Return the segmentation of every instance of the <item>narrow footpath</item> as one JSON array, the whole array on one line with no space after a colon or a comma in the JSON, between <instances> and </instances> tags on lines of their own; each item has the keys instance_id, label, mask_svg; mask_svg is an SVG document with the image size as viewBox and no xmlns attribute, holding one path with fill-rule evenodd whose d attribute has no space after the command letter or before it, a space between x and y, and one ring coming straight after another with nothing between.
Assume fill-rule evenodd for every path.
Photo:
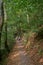
<instances>
[{"instance_id":1,"label":"narrow footpath","mask_svg":"<svg viewBox=\"0 0 43 65\"><path fill-rule=\"evenodd\" d=\"M11 53L9 55L7 59L7 61L6 65L35 65L33 61L34 60L30 60L32 59L28 56L30 55L26 55L28 54L26 51L22 42L22 40L18 40L17 39L16 44L13 49Z\"/></svg>"}]
</instances>

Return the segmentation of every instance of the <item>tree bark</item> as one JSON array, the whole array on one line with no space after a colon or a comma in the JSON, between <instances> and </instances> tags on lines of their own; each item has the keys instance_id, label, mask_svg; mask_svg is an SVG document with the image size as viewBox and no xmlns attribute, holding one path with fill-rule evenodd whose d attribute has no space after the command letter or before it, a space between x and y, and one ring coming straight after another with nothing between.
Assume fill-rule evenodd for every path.
<instances>
[{"instance_id":1,"label":"tree bark","mask_svg":"<svg viewBox=\"0 0 43 65\"><path fill-rule=\"evenodd\" d=\"M1 13L0 18L0 62L2 59L1 48L1 39L2 31L4 23L4 13L3 2L1 0L0 7L1 5L0 10L1 10L0 15Z\"/></svg>"},{"instance_id":2,"label":"tree bark","mask_svg":"<svg viewBox=\"0 0 43 65\"><path fill-rule=\"evenodd\" d=\"M2 21L0 25L0 42L1 44L1 39L2 31L4 23L4 13L3 2L1 4L1 15Z\"/></svg>"},{"instance_id":3,"label":"tree bark","mask_svg":"<svg viewBox=\"0 0 43 65\"><path fill-rule=\"evenodd\" d=\"M5 24L5 48L9 54L10 50L7 43L7 21Z\"/></svg>"}]
</instances>

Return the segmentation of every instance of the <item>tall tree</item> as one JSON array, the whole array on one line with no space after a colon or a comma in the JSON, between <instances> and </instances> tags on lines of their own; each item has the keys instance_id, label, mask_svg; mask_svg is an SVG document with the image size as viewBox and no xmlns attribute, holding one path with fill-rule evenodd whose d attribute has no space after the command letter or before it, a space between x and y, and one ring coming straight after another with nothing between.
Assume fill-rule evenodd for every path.
<instances>
[{"instance_id":1,"label":"tall tree","mask_svg":"<svg viewBox=\"0 0 43 65\"><path fill-rule=\"evenodd\" d=\"M0 20L1 18L0 23L0 61L2 59L1 48L1 38L2 32L4 21L4 10L3 5L3 1L1 0L0 3Z\"/></svg>"},{"instance_id":2,"label":"tall tree","mask_svg":"<svg viewBox=\"0 0 43 65\"><path fill-rule=\"evenodd\" d=\"M0 42L1 44L1 39L2 31L4 23L4 13L3 2L2 1L0 5L2 6L0 7L1 11L0 14L1 12L1 17L0 15L1 19L1 20L0 24L1 22L0 27Z\"/></svg>"}]
</instances>

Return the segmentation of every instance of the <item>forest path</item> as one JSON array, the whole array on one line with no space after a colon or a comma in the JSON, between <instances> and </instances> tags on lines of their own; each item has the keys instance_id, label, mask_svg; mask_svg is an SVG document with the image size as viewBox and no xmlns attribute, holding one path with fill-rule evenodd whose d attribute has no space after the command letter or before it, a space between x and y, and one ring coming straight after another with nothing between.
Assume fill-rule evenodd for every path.
<instances>
[{"instance_id":1,"label":"forest path","mask_svg":"<svg viewBox=\"0 0 43 65\"><path fill-rule=\"evenodd\" d=\"M22 42L22 40L16 40L16 44L13 49L11 53L9 55L7 60L8 60L6 64L7 65L36 65L33 63L33 59L32 61L31 59L26 51Z\"/></svg>"}]
</instances>

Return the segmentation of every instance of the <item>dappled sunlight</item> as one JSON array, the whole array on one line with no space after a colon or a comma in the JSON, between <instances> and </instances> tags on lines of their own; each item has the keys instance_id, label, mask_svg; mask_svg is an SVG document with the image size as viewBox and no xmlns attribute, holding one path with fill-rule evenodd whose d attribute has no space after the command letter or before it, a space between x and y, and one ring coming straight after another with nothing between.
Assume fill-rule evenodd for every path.
<instances>
[{"instance_id":1,"label":"dappled sunlight","mask_svg":"<svg viewBox=\"0 0 43 65\"><path fill-rule=\"evenodd\" d=\"M14 48L23 48L25 46L17 46Z\"/></svg>"},{"instance_id":2,"label":"dappled sunlight","mask_svg":"<svg viewBox=\"0 0 43 65\"><path fill-rule=\"evenodd\" d=\"M19 56L19 53L13 55L15 56L12 58Z\"/></svg>"},{"instance_id":3,"label":"dappled sunlight","mask_svg":"<svg viewBox=\"0 0 43 65\"><path fill-rule=\"evenodd\" d=\"M18 51L20 52L16 51L16 53L12 54L10 59L13 60L13 59L18 57L24 55L24 56L28 54L27 53L26 51Z\"/></svg>"},{"instance_id":4,"label":"dappled sunlight","mask_svg":"<svg viewBox=\"0 0 43 65\"><path fill-rule=\"evenodd\" d=\"M20 42L16 42L16 44L12 51L12 53L10 53L8 58L9 60L10 61L6 64L9 65L13 64L18 65L22 65L26 64L27 65L27 58L28 60L27 56L28 52L24 49L24 44L23 46L22 41L18 41ZM14 49L15 49L15 50L14 51ZM25 60L24 61L24 59L25 59Z\"/></svg>"},{"instance_id":5,"label":"dappled sunlight","mask_svg":"<svg viewBox=\"0 0 43 65\"><path fill-rule=\"evenodd\" d=\"M27 53L23 54L26 55L27 55Z\"/></svg>"},{"instance_id":6,"label":"dappled sunlight","mask_svg":"<svg viewBox=\"0 0 43 65\"><path fill-rule=\"evenodd\" d=\"M23 41L19 40L16 40L19 42L16 42L16 44L13 49L11 53L9 55L8 59L9 63L8 61L7 65L15 65L13 64L18 65L35 65L36 63L40 63L38 64L43 63L43 58L40 59L40 57L38 53L38 49L35 45L32 49L31 48L29 52L30 41L28 41L28 43L26 47L24 47ZM29 48L26 48L27 47Z\"/></svg>"},{"instance_id":7,"label":"dappled sunlight","mask_svg":"<svg viewBox=\"0 0 43 65\"><path fill-rule=\"evenodd\" d=\"M17 54L12 55L10 59L13 59L17 57L18 55L19 57L19 53L15 53Z\"/></svg>"},{"instance_id":8,"label":"dappled sunlight","mask_svg":"<svg viewBox=\"0 0 43 65\"><path fill-rule=\"evenodd\" d=\"M39 61L39 63L43 63L43 59L42 57Z\"/></svg>"}]
</instances>

